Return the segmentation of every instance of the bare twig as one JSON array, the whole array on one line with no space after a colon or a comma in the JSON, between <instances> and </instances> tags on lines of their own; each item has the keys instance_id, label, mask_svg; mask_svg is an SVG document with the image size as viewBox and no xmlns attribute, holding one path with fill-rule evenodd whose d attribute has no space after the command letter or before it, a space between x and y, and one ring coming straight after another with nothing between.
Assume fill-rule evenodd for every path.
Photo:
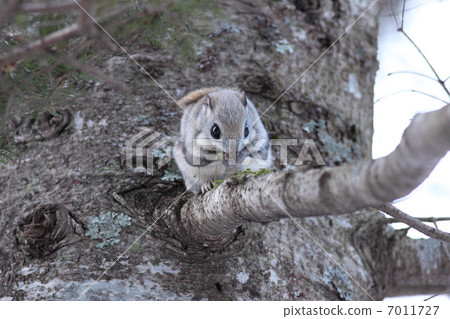
<instances>
[{"instance_id":1,"label":"bare twig","mask_svg":"<svg viewBox=\"0 0 450 319\"><path fill-rule=\"evenodd\" d=\"M403 4L401 25L398 29L398 31L402 33L415 48L423 58L434 74L438 83L439 83L449 97L450 97L450 92L445 85L445 81L442 80L439 76L435 69L422 51L418 46L408 35L404 30L403 25L404 27L404 16L406 4L406 0L404 0Z\"/></svg>"},{"instance_id":2,"label":"bare twig","mask_svg":"<svg viewBox=\"0 0 450 319\"><path fill-rule=\"evenodd\" d=\"M438 80L432 77L421 73L410 71L398 71L394 72L391 72L386 75L388 76L400 74L412 74L416 75L421 76L434 81L439 83Z\"/></svg>"},{"instance_id":3,"label":"bare twig","mask_svg":"<svg viewBox=\"0 0 450 319\"><path fill-rule=\"evenodd\" d=\"M403 29L399 30L399 31L405 35L405 36L416 49L421 55L427 64L435 75L438 82L444 90L448 96L450 96L450 92L449 91L446 87L443 80L441 79L432 65L426 57L425 55L416 44L407 34Z\"/></svg>"},{"instance_id":4,"label":"bare twig","mask_svg":"<svg viewBox=\"0 0 450 319\"><path fill-rule=\"evenodd\" d=\"M395 11L394 2L392 1L387 2L389 3L389 7L391 14L384 14L386 15L380 14L382 16L392 16L394 19L396 25L400 24L399 23L397 19L397 13Z\"/></svg>"},{"instance_id":5,"label":"bare twig","mask_svg":"<svg viewBox=\"0 0 450 319\"><path fill-rule=\"evenodd\" d=\"M379 102L381 100L391 96L394 95L401 93L408 92L416 93L424 95L440 101L446 104L449 102L432 95L425 92L420 91L411 89L412 90L408 89L409 90L402 90L392 93L386 95L378 99L374 102L374 104Z\"/></svg>"},{"instance_id":6,"label":"bare twig","mask_svg":"<svg viewBox=\"0 0 450 319\"><path fill-rule=\"evenodd\" d=\"M433 223L435 228L438 229L439 229L438 225L436 220L433 220L432 223Z\"/></svg>"},{"instance_id":7,"label":"bare twig","mask_svg":"<svg viewBox=\"0 0 450 319\"><path fill-rule=\"evenodd\" d=\"M406 5L406 0L404 0L403 3L402 13L401 24L400 29L403 30L404 22L405 9Z\"/></svg>"},{"instance_id":8,"label":"bare twig","mask_svg":"<svg viewBox=\"0 0 450 319\"><path fill-rule=\"evenodd\" d=\"M380 13L379 16L388 17L394 17L395 20L398 25L398 22L396 18L397 14L394 9L393 7L394 1L389 1L390 4L392 4L391 7L391 13ZM430 1L425 1L425 2L414 6L413 4L410 8L405 8L405 12L409 12L421 7L433 3Z\"/></svg>"},{"instance_id":9,"label":"bare twig","mask_svg":"<svg viewBox=\"0 0 450 319\"><path fill-rule=\"evenodd\" d=\"M431 296L423 300L425 301L429 301L431 299L443 294L448 293L450 292L450 288L447 289Z\"/></svg>"},{"instance_id":10,"label":"bare twig","mask_svg":"<svg viewBox=\"0 0 450 319\"><path fill-rule=\"evenodd\" d=\"M403 212L391 204L384 204L376 207L387 214L393 217L399 221L404 223L424 234L432 238L444 241L450 243L450 234L429 226L425 224L419 220Z\"/></svg>"},{"instance_id":11,"label":"bare twig","mask_svg":"<svg viewBox=\"0 0 450 319\"><path fill-rule=\"evenodd\" d=\"M416 217L416 219L422 222L429 222L434 223L442 221L450 221L450 217ZM387 218L382 221L385 223L400 223L402 222L394 218Z\"/></svg>"},{"instance_id":12,"label":"bare twig","mask_svg":"<svg viewBox=\"0 0 450 319\"><path fill-rule=\"evenodd\" d=\"M78 2L83 6L84 10L80 10L77 23L75 23L69 26L56 31L40 39L31 42L22 47L14 49L4 56L0 58L0 66L10 64L17 61L26 56L37 53L35 51L42 51L47 49L54 44L73 37L81 35L84 32L89 33L92 28L93 23L88 14L90 14L93 8L93 4L92 0L79 0L79 2L74 0L74 5L79 6Z\"/></svg>"},{"instance_id":13,"label":"bare twig","mask_svg":"<svg viewBox=\"0 0 450 319\"><path fill-rule=\"evenodd\" d=\"M29 55L34 54L38 51L41 51L47 48L56 43L72 37L80 35L82 29L78 23L69 26L62 29L56 31L46 36L41 39L33 41L29 43L22 47L14 49L0 59L0 66L7 65L15 62Z\"/></svg>"}]
</instances>

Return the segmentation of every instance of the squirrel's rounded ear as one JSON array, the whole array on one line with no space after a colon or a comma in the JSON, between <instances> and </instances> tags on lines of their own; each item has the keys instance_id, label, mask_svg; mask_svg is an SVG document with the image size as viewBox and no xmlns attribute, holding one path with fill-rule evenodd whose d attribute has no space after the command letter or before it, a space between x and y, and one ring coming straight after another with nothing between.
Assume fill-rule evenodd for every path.
<instances>
[{"instance_id":1,"label":"squirrel's rounded ear","mask_svg":"<svg viewBox=\"0 0 450 319\"><path fill-rule=\"evenodd\" d=\"M208 95L210 94L208 94L205 96L206 100L205 104L211 109L215 108L214 107L214 103L213 99Z\"/></svg>"},{"instance_id":2,"label":"squirrel's rounded ear","mask_svg":"<svg viewBox=\"0 0 450 319\"><path fill-rule=\"evenodd\" d=\"M246 92L242 90L239 96L240 99L242 104L245 106L247 106L247 98L245 93Z\"/></svg>"}]
</instances>

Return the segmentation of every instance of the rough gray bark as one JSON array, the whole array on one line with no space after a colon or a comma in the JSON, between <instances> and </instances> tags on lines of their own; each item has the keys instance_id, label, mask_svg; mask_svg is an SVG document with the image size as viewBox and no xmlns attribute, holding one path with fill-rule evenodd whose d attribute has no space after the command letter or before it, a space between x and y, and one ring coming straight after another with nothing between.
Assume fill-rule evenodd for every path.
<instances>
[{"instance_id":1,"label":"rough gray bark","mask_svg":"<svg viewBox=\"0 0 450 319\"><path fill-rule=\"evenodd\" d=\"M73 95L56 94L54 104L72 108L75 123L56 138L28 143L17 161L0 168L0 296L4 299L38 299L75 300L90 287L81 299L100 300L163 299L348 300L380 299L406 287L404 274L419 278L417 287L435 290L450 284L443 246L431 240L425 241L429 249L423 250L421 243L393 230L383 222L384 218L378 211L368 210L349 215L314 217L238 226L232 233L212 242L204 242L203 233L192 233L183 223L183 208L190 201L199 201L186 194L174 201L185 191L181 181L163 181L163 168L150 177L122 167L124 142L146 126L173 137L177 132L181 111L163 91L149 84L148 78L126 56L116 56L100 67L126 83L134 92L126 96L110 90L105 84L81 82ZM173 52L123 43L130 52L143 54L138 60L165 89L176 97L202 86L237 86L244 89L261 113L321 54L371 2L342 1L270 2L272 18L246 3L224 2L225 17L212 19L210 36L194 44L197 50L196 63L187 66L179 61ZM273 137L315 138L328 165L334 166L370 158L372 130L372 95L376 68L376 8L370 11L325 55L299 81L265 116L264 121ZM92 218L108 211L127 214L133 225L121 228L120 243L101 249L95 247L98 242L84 235ZM295 46L293 53L277 51L277 45L285 36L278 30L287 28L291 31ZM54 126L44 125L15 131L17 135L43 135ZM324 120L324 127L309 132L301 127L312 120ZM109 266L132 244L131 248L113 267ZM433 262L409 262L420 257ZM338 267L330 255L347 270L348 274ZM290 155L295 155L299 148L291 148ZM108 269L96 284L90 285ZM279 21L290 21L282 28Z\"/></svg>"}]
</instances>

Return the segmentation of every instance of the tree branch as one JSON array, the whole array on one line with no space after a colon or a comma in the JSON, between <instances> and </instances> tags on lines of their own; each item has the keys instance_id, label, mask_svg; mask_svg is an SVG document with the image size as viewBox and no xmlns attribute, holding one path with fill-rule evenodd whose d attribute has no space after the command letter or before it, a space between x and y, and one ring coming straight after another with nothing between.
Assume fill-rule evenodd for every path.
<instances>
[{"instance_id":1,"label":"tree branch","mask_svg":"<svg viewBox=\"0 0 450 319\"><path fill-rule=\"evenodd\" d=\"M38 40L33 41L19 48L14 49L8 53L4 56L0 58L0 66L7 65L16 62L22 58L36 53L36 51L41 51L47 48L56 43L72 37L80 35L82 29L78 23L69 26L62 29L56 31Z\"/></svg>"},{"instance_id":2,"label":"tree branch","mask_svg":"<svg viewBox=\"0 0 450 319\"><path fill-rule=\"evenodd\" d=\"M93 23L92 19L87 14L92 12L92 0L79 0L79 5L76 1L77 5L82 7L85 10L80 10L78 20L77 22L69 26L56 31L40 39L31 42L19 48L13 49L4 56L0 58L0 66L14 63L22 58L36 53L36 51L42 51L48 48L52 45L59 42L82 34L85 30L89 30ZM0 24L3 15L8 14L8 8L0 13ZM16 8L13 1L12 7Z\"/></svg>"},{"instance_id":3,"label":"tree branch","mask_svg":"<svg viewBox=\"0 0 450 319\"><path fill-rule=\"evenodd\" d=\"M185 231L193 236L197 236L194 240L210 241L214 242L228 236L236 227L249 222L265 223L289 217L301 217L335 215L351 213L363 208L379 206L408 194L423 182L450 148L450 104L439 110L416 115L404 133L401 142L393 152L385 157L374 160L363 161L353 165L329 168L311 169L307 171L288 171L272 173L255 179L248 178L242 183L235 177L229 178L215 189L202 196L195 196L183 206L180 213L180 220Z\"/></svg>"},{"instance_id":4,"label":"tree branch","mask_svg":"<svg viewBox=\"0 0 450 319\"><path fill-rule=\"evenodd\" d=\"M440 101L446 104L448 103L448 102L433 95L429 94L425 92L420 91L411 89L406 89L408 90L400 90L393 93L388 94L378 99L373 103L375 104L379 102L379 101L386 98L400 93L409 92L421 94L432 98Z\"/></svg>"},{"instance_id":5,"label":"tree branch","mask_svg":"<svg viewBox=\"0 0 450 319\"><path fill-rule=\"evenodd\" d=\"M416 219L422 222L427 222L434 223L442 221L450 221L450 217L417 217ZM386 218L385 220L384 218L384 223L388 224L391 223L402 223L402 222L394 218Z\"/></svg>"},{"instance_id":6,"label":"tree branch","mask_svg":"<svg viewBox=\"0 0 450 319\"><path fill-rule=\"evenodd\" d=\"M431 296L423 300L425 301L429 301L429 300L438 296L446 293L450 293L450 288L447 289Z\"/></svg>"},{"instance_id":7,"label":"tree branch","mask_svg":"<svg viewBox=\"0 0 450 319\"><path fill-rule=\"evenodd\" d=\"M445 85L445 81L444 81L441 79L432 65L429 61L424 54L416 44L407 34L403 29L399 29L399 30L409 41L416 49L419 53L424 59L427 64L435 75L438 82L441 86L448 96L450 96L450 92L449 91Z\"/></svg>"},{"instance_id":8,"label":"tree branch","mask_svg":"<svg viewBox=\"0 0 450 319\"><path fill-rule=\"evenodd\" d=\"M437 82L438 82L449 97L450 97L450 92L445 85L445 81L442 80L433 66L419 47L408 35L404 30L404 19L406 4L406 0L404 0L403 3L402 14L402 18L401 25L398 29L398 31L402 33L407 39L415 48L422 57L426 63L430 68L436 77Z\"/></svg>"},{"instance_id":9,"label":"tree branch","mask_svg":"<svg viewBox=\"0 0 450 319\"><path fill-rule=\"evenodd\" d=\"M418 72L408 71L394 71L396 72L391 72L386 75L389 76L401 74L410 74L420 76L434 81L438 83L440 82L435 78L432 77Z\"/></svg>"},{"instance_id":10,"label":"tree branch","mask_svg":"<svg viewBox=\"0 0 450 319\"><path fill-rule=\"evenodd\" d=\"M394 206L390 204L385 204L378 207L378 209L393 217L397 220L406 224L431 238L441 240L446 242L450 242L450 234L442 231L436 228L431 227L425 224L419 220L403 212Z\"/></svg>"}]
</instances>

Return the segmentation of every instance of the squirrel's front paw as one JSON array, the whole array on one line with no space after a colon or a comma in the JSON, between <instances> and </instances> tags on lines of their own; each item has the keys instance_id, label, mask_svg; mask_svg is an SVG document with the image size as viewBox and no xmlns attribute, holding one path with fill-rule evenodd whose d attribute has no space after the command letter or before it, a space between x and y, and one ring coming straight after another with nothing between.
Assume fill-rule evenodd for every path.
<instances>
[{"instance_id":1,"label":"squirrel's front paw","mask_svg":"<svg viewBox=\"0 0 450 319\"><path fill-rule=\"evenodd\" d=\"M209 181L206 181L202 184L201 189L201 193L203 194L207 192L213 188L214 186L214 182L211 180L207 180Z\"/></svg>"}]
</instances>

